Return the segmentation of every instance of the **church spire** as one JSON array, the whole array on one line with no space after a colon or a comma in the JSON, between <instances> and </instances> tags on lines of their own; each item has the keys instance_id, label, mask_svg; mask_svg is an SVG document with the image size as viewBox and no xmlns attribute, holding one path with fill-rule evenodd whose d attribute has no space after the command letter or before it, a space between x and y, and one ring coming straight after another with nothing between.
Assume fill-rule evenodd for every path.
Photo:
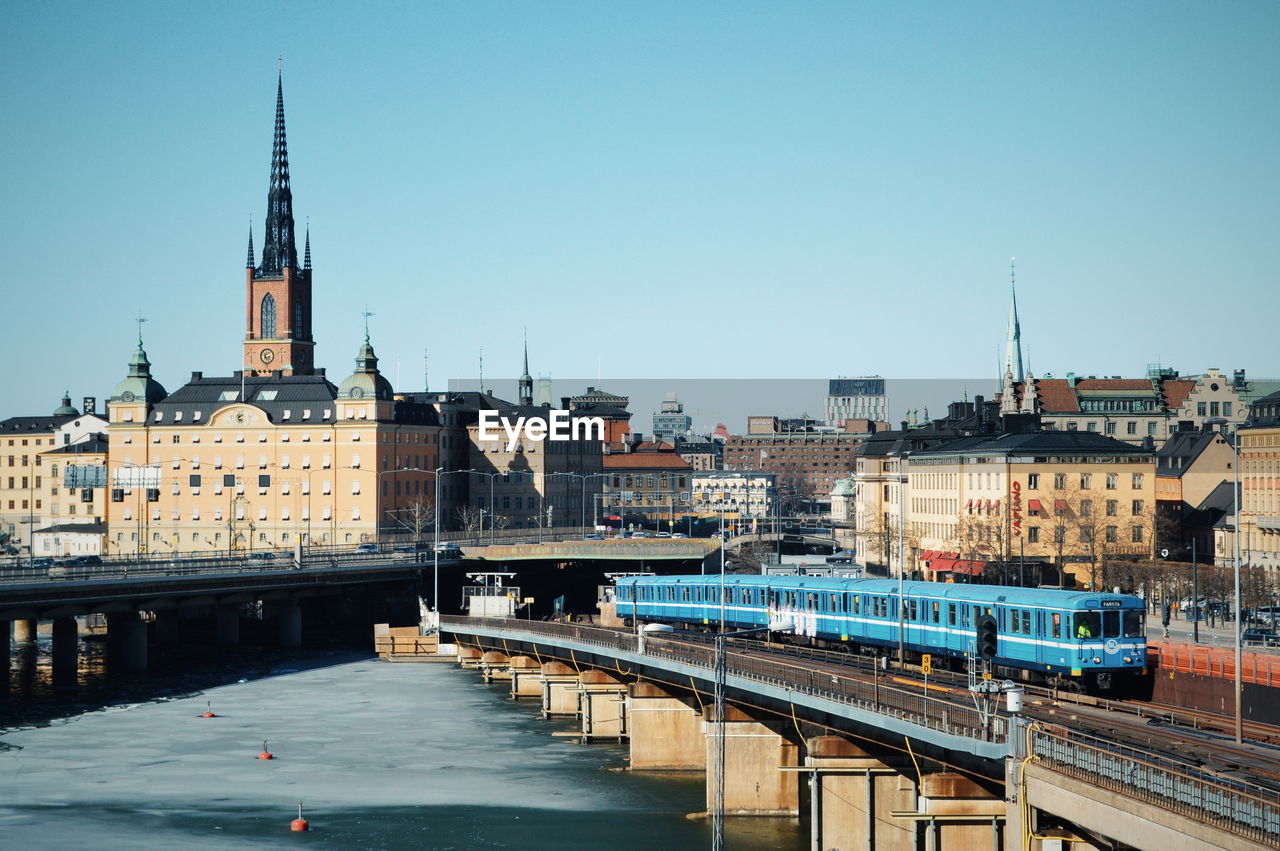
<instances>
[{"instance_id":1,"label":"church spire","mask_svg":"<svg viewBox=\"0 0 1280 851\"><path fill-rule=\"evenodd\" d=\"M248 240L247 263L247 268L252 270L256 266L251 223L250 223Z\"/></svg>"},{"instance_id":2,"label":"church spire","mask_svg":"<svg viewBox=\"0 0 1280 851\"><path fill-rule=\"evenodd\" d=\"M297 256L292 209L292 199L290 182L281 75L278 82L268 206L265 230L262 263L258 270L260 275L268 277L282 277L285 268L297 269Z\"/></svg>"},{"instance_id":3,"label":"church spire","mask_svg":"<svg viewBox=\"0 0 1280 851\"><path fill-rule=\"evenodd\" d=\"M305 271L311 271L311 253L309 237L309 222L306 231L303 267Z\"/></svg>"},{"instance_id":4,"label":"church spire","mask_svg":"<svg viewBox=\"0 0 1280 851\"><path fill-rule=\"evenodd\" d=\"M524 369L519 379L519 404L528 406L533 404L533 381L529 370L528 361L527 330L526 328L524 343Z\"/></svg>"},{"instance_id":5,"label":"church spire","mask_svg":"<svg viewBox=\"0 0 1280 851\"><path fill-rule=\"evenodd\" d=\"M1005 359L1004 365L1006 373L1010 374L1015 382L1022 382L1024 378L1023 363L1020 339L1020 328L1018 319L1016 299L1016 284L1015 265L1016 258L1011 258L1010 297Z\"/></svg>"}]
</instances>

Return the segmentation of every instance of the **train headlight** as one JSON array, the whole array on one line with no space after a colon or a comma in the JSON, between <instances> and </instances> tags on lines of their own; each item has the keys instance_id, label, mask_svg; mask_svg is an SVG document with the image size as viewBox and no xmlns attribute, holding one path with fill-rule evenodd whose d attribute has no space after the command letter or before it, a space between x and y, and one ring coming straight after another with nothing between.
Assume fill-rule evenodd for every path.
<instances>
[{"instance_id":1,"label":"train headlight","mask_svg":"<svg viewBox=\"0 0 1280 851\"><path fill-rule=\"evenodd\" d=\"M1100 657L1095 656L1092 661L1096 664L1100 664L1101 662L1102 661Z\"/></svg>"},{"instance_id":2,"label":"train headlight","mask_svg":"<svg viewBox=\"0 0 1280 851\"><path fill-rule=\"evenodd\" d=\"M1123 657L1123 661L1128 664L1132 662L1132 657L1127 655Z\"/></svg>"}]
</instances>

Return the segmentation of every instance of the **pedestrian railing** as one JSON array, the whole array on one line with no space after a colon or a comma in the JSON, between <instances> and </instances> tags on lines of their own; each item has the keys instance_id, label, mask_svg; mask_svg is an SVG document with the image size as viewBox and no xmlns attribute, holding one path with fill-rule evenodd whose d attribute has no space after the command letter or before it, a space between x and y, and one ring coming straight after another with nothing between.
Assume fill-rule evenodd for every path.
<instances>
[{"instance_id":1,"label":"pedestrian railing","mask_svg":"<svg viewBox=\"0 0 1280 851\"><path fill-rule=\"evenodd\" d=\"M726 675L769 685L906 721L926 728L982 741L1005 741L1007 727L992 714L985 716L974 706L965 704L953 694L943 696L903 686L883 672L841 672L772 653L735 647L726 650L725 665ZM661 668L663 660L713 671L716 650L708 640L646 637L642 645L637 635L619 630L567 623L441 616L442 629L462 635L491 635L525 640L546 639L553 645L556 639L641 654Z\"/></svg>"},{"instance_id":2,"label":"pedestrian railing","mask_svg":"<svg viewBox=\"0 0 1280 851\"><path fill-rule=\"evenodd\" d=\"M1163 759L1157 755L1083 734L1031 725L1028 732L1030 756L1049 769L1220 828L1236 835L1274 847L1280 847L1280 793L1255 784L1196 770L1193 766Z\"/></svg>"}]
</instances>

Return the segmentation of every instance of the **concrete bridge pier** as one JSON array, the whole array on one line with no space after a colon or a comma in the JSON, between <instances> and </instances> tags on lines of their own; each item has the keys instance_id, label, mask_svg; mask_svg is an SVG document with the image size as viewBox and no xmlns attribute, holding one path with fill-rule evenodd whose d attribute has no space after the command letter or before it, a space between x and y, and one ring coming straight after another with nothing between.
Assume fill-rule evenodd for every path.
<instances>
[{"instance_id":1,"label":"concrete bridge pier","mask_svg":"<svg viewBox=\"0 0 1280 851\"><path fill-rule=\"evenodd\" d=\"M541 699L542 692L540 663L528 656L518 655L509 658L509 670L511 685L510 694L513 699L532 698Z\"/></svg>"},{"instance_id":2,"label":"concrete bridge pier","mask_svg":"<svg viewBox=\"0 0 1280 851\"><path fill-rule=\"evenodd\" d=\"M635 770L670 770L705 771L707 751L701 710L692 694L682 697L675 691L647 682L635 682L629 688L629 709L630 769Z\"/></svg>"},{"instance_id":3,"label":"concrete bridge pier","mask_svg":"<svg viewBox=\"0 0 1280 851\"><path fill-rule=\"evenodd\" d=\"M13 622L13 637L15 641L20 643L29 642L34 642L37 640L38 626L38 620L33 618L31 619L18 619Z\"/></svg>"},{"instance_id":4,"label":"concrete bridge pier","mask_svg":"<svg viewBox=\"0 0 1280 851\"><path fill-rule=\"evenodd\" d=\"M281 605L278 612L278 640L281 647L294 648L302 646L302 613L299 603L295 600L290 600Z\"/></svg>"},{"instance_id":5,"label":"concrete bridge pier","mask_svg":"<svg viewBox=\"0 0 1280 851\"><path fill-rule=\"evenodd\" d=\"M215 636L216 644L220 646L231 646L238 645L240 641L240 617L239 606L235 604L217 606L215 610Z\"/></svg>"},{"instance_id":6,"label":"concrete bridge pier","mask_svg":"<svg viewBox=\"0 0 1280 851\"><path fill-rule=\"evenodd\" d=\"M723 728L725 754L724 815L763 816L799 816L801 779L796 771L779 770L799 766L802 746L788 735L788 723L758 721L732 705L725 705ZM708 720L705 724L707 777L706 791L708 812L712 809L717 771L716 750L719 744L719 724Z\"/></svg>"},{"instance_id":7,"label":"concrete bridge pier","mask_svg":"<svg viewBox=\"0 0 1280 851\"><path fill-rule=\"evenodd\" d=\"M575 669L561 662L552 661L544 663L541 667L541 675L542 717L577 716L580 712L580 675Z\"/></svg>"},{"instance_id":8,"label":"concrete bridge pier","mask_svg":"<svg viewBox=\"0 0 1280 851\"><path fill-rule=\"evenodd\" d=\"M499 651L487 651L481 656L480 667L482 679L485 683L501 682L509 682L512 678L510 667L510 659L506 654Z\"/></svg>"},{"instance_id":9,"label":"concrete bridge pier","mask_svg":"<svg viewBox=\"0 0 1280 851\"><path fill-rule=\"evenodd\" d=\"M856 744L837 736L819 736L809 740L805 766L811 770L810 827L813 846L818 848L877 849L917 849L914 824L893 818L893 812L915 810L915 786L903 774L899 767L888 764Z\"/></svg>"},{"instance_id":10,"label":"concrete bridge pier","mask_svg":"<svg viewBox=\"0 0 1280 851\"><path fill-rule=\"evenodd\" d=\"M55 678L74 678L78 670L78 656L79 634L78 623L74 617L59 617L52 622L52 667Z\"/></svg>"},{"instance_id":11,"label":"concrete bridge pier","mask_svg":"<svg viewBox=\"0 0 1280 851\"><path fill-rule=\"evenodd\" d=\"M107 614L108 636L108 665L129 671L145 671L148 666L148 624L141 620L138 612L119 612Z\"/></svg>"},{"instance_id":12,"label":"concrete bridge pier","mask_svg":"<svg viewBox=\"0 0 1280 851\"><path fill-rule=\"evenodd\" d=\"M154 623L156 642L163 644L175 644L182 640L182 624L180 610L176 608L156 610Z\"/></svg>"},{"instance_id":13,"label":"concrete bridge pier","mask_svg":"<svg viewBox=\"0 0 1280 851\"><path fill-rule=\"evenodd\" d=\"M580 674L579 701L582 719L583 741L597 741L606 740L621 741L629 735L627 701L627 685L619 678L605 671L592 669Z\"/></svg>"},{"instance_id":14,"label":"concrete bridge pier","mask_svg":"<svg viewBox=\"0 0 1280 851\"><path fill-rule=\"evenodd\" d=\"M479 669L481 666L481 661L484 654L479 648L463 646L459 645L457 649L457 659L460 666L465 669Z\"/></svg>"}]
</instances>

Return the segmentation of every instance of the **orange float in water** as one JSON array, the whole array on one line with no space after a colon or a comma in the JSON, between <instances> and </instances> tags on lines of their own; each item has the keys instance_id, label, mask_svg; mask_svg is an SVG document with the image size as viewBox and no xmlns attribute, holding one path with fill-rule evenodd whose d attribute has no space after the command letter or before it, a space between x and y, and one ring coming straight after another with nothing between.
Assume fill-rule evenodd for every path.
<instances>
[{"instance_id":1,"label":"orange float in water","mask_svg":"<svg viewBox=\"0 0 1280 851\"><path fill-rule=\"evenodd\" d=\"M212 718L217 717L215 713L212 712L211 707L211 702L207 700L207 711L199 717L206 718Z\"/></svg>"},{"instance_id":2,"label":"orange float in water","mask_svg":"<svg viewBox=\"0 0 1280 851\"><path fill-rule=\"evenodd\" d=\"M267 743L264 739L262 752L257 756L257 760L269 760L274 759L274 755L268 751Z\"/></svg>"},{"instance_id":3,"label":"orange float in water","mask_svg":"<svg viewBox=\"0 0 1280 851\"><path fill-rule=\"evenodd\" d=\"M298 811L298 817L291 822L290 829L293 832L301 832L309 830L309 824L302 816L302 802L299 802Z\"/></svg>"}]
</instances>

